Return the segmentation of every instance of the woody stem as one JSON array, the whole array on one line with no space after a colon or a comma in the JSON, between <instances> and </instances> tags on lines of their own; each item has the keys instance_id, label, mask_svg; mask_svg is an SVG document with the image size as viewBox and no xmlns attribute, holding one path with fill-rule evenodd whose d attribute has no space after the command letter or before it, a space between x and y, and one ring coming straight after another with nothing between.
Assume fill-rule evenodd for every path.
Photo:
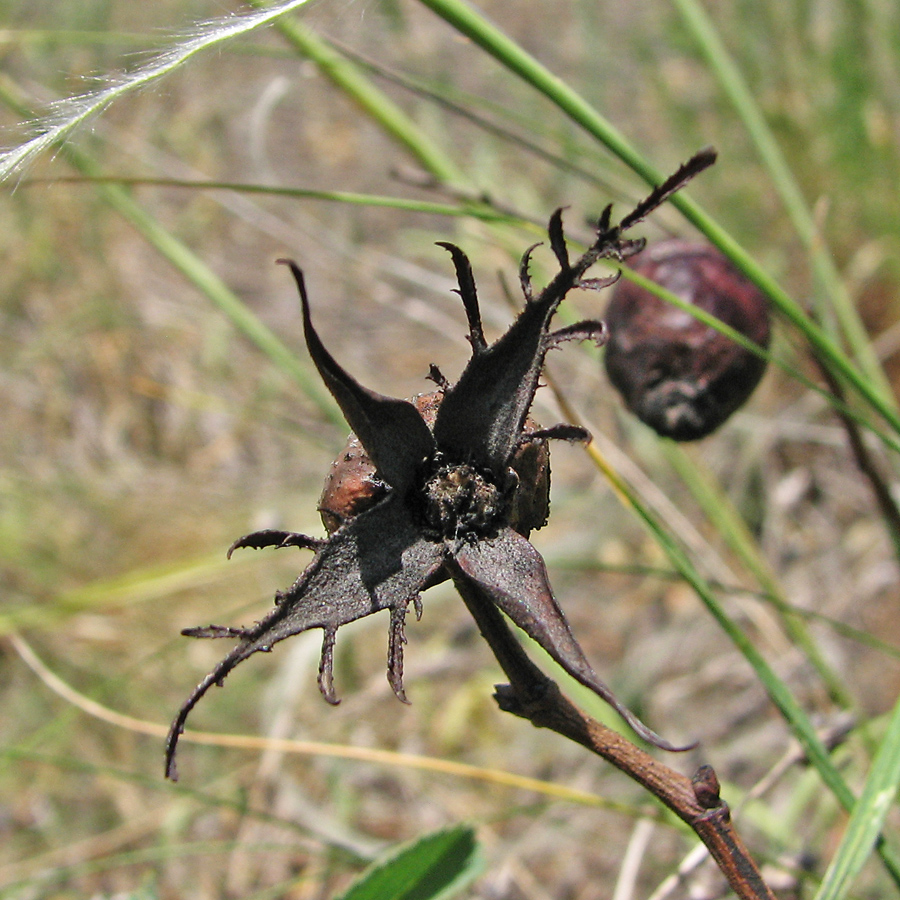
<instances>
[{"instance_id":1,"label":"woody stem","mask_svg":"<svg viewBox=\"0 0 900 900\"><path fill-rule=\"evenodd\" d=\"M509 680L509 685L498 685L495 697L501 709L531 721L537 727L547 728L578 743L603 758L639 783L689 825L705 845L737 896L743 900L776 900L733 826L727 804L719 797L717 780L711 767L703 765L692 780L661 763L616 732L588 716L564 696L555 682L538 669L529 658L493 602L477 585L467 580L456 579L456 587Z\"/></svg>"}]
</instances>

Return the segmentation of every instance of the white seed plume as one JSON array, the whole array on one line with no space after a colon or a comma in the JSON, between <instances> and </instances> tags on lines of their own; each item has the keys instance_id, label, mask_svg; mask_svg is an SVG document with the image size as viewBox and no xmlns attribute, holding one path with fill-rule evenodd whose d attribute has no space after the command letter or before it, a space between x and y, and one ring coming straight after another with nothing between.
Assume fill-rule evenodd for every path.
<instances>
[{"instance_id":1,"label":"white seed plume","mask_svg":"<svg viewBox=\"0 0 900 900\"><path fill-rule=\"evenodd\" d=\"M248 33L306 4L310 0L286 0L263 10L244 15L235 15L200 23L180 35L176 43L133 72L115 79L101 89L65 99L52 105L49 112L30 123L37 134L19 146L0 152L0 182L30 163L44 151L63 142L81 125L115 101L167 75L198 53Z\"/></svg>"}]
</instances>

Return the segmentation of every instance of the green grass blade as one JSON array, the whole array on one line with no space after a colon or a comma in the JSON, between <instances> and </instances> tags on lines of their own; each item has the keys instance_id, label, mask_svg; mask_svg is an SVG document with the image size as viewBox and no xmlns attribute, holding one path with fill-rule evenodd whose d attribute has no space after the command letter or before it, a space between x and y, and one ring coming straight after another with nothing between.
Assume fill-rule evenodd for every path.
<instances>
[{"instance_id":1,"label":"green grass blade","mask_svg":"<svg viewBox=\"0 0 900 900\"><path fill-rule=\"evenodd\" d=\"M845 810L850 811L855 807L856 798L835 765L807 715L787 686L778 676L742 629L728 614L718 599L713 589L694 566L689 557L678 542L657 520L632 489L607 462L593 444L588 447L593 459L619 495L633 510L643 522L667 556L672 565L693 589L716 621L751 666L770 699L783 716L803 749L808 760L817 770L822 780ZM883 841L878 847L886 869L896 883L900 887L900 859Z\"/></svg>"},{"instance_id":2,"label":"green grass blade","mask_svg":"<svg viewBox=\"0 0 900 900\"><path fill-rule=\"evenodd\" d=\"M469 217L491 222L518 224L523 221L520 217L485 206L465 206L408 198L343 191L332 191L263 184L189 179L120 176L110 175L24 179L18 187L44 183L115 184L123 186L143 186L170 187L209 191L227 191L237 193L324 201L364 207L396 209L400 211L451 217Z\"/></svg>"},{"instance_id":3,"label":"green grass blade","mask_svg":"<svg viewBox=\"0 0 900 900\"><path fill-rule=\"evenodd\" d=\"M392 851L386 858L374 863L338 900L445 900L458 893L474 880L483 869L484 861L472 827L467 825L457 826L430 833Z\"/></svg>"},{"instance_id":4,"label":"green grass blade","mask_svg":"<svg viewBox=\"0 0 900 900\"><path fill-rule=\"evenodd\" d=\"M232 321L238 330L261 350L279 370L295 381L327 420L343 426L343 421L334 403L322 387L311 366L302 364L292 352L198 256L168 231L136 201L124 187L118 184L100 182L95 186L100 196L119 213L163 256ZM99 178L102 173L88 154L69 143L63 142L58 147L59 152L73 168L88 178ZM16 88L8 79L0 79L0 99L24 117L29 116Z\"/></svg>"},{"instance_id":5,"label":"green grass blade","mask_svg":"<svg viewBox=\"0 0 900 900\"><path fill-rule=\"evenodd\" d=\"M349 96L363 111L412 154L425 169L440 181L451 185L464 186L470 182L449 156L420 129L406 113L372 83L357 66L347 59L295 17L279 19L275 26L299 52L313 61L324 75ZM249 0L255 8L266 7L262 0Z\"/></svg>"},{"instance_id":6,"label":"green grass blade","mask_svg":"<svg viewBox=\"0 0 900 900\"><path fill-rule=\"evenodd\" d=\"M295 846L289 842L252 844L243 840L213 840L189 842L184 841L107 854L95 859L90 858L53 867L37 875L0 886L0 898L20 898L24 896L65 896L62 892L58 893L49 891L49 887L77 879L90 877L128 867L147 866L164 861L204 856L225 860L237 850L241 850L284 854L288 858L297 851Z\"/></svg>"},{"instance_id":7,"label":"green grass blade","mask_svg":"<svg viewBox=\"0 0 900 900\"><path fill-rule=\"evenodd\" d=\"M334 850L342 853L352 860L365 864L371 862L376 851L342 842L311 832L309 828L288 818L276 815L267 809L247 804L245 798L224 793L219 794L162 779L158 775L129 770L84 759L22 748L0 745L0 762L18 766L45 767L49 769L91 778L101 777L159 794L166 794L188 800L205 807L226 809L255 821L271 824L296 835L298 840L312 835L316 840L329 842Z\"/></svg>"},{"instance_id":8,"label":"green grass blade","mask_svg":"<svg viewBox=\"0 0 900 900\"><path fill-rule=\"evenodd\" d=\"M595 149L569 143L566 136L558 131L552 131L548 122L537 123L526 115L519 114L514 106L493 101L490 97L465 91L445 82L421 80L386 66L350 47L330 39L333 47L345 57L349 58L366 71L450 113L457 118L472 124L475 128L548 164L559 172L565 172L601 190L607 196L629 196L630 188L618 176L611 173L598 174L597 166L609 161L600 159ZM565 152L558 151L560 146L565 147Z\"/></svg>"},{"instance_id":9,"label":"green grass blade","mask_svg":"<svg viewBox=\"0 0 900 900\"><path fill-rule=\"evenodd\" d=\"M600 572L653 578L670 582L683 580L681 575L671 569L639 564L620 564L600 562L594 559L554 557L547 555L544 559L552 568L580 572ZM872 649L891 658L900 659L900 647L859 628L847 624L820 612L788 603L787 608L791 614L802 620L822 623L836 634ZM771 596L764 591L708 579L709 586L722 596L749 596L762 601L771 601Z\"/></svg>"},{"instance_id":10,"label":"green grass blade","mask_svg":"<svg viewBox=\"0 0 900 900\"><path fill-rule=\"evenodd\" d=\"M649 185L662 183L664 175L646 160L617 129L575 91L505 34L462 0L420 0L423 4L440 16L524 81L543 94L562 111L623 161ZM685 193L680 191L669 201L764 292L778 311L800 331L824 362L849 383L848 384L900 434L900 413L855 366L832 340L730 234Z\"/></svg>"},{"instance_id":11,"label":"green grass blade","mask_svg":"<svg viewBox=\"0 0 900 900\"><path fill-rule=\"evenodd\" d=\"M796 231L809 254L812 267L817 279L827 294L845 336L863 371L880 390L886 402L896 405L892 390L870 339L829 253L825 248L806 201L781 150L744 78L725 47L710 17L696 0L673 0L683 20L698 43L722 89L739 115L766 168Z\"/></svg>"},{"instance_id":12,"label":"green grass blade","mask_svg":"<svg viewBox=\"0 0 900 900\"><path fill-rule=\"evenodd\" d=\"M813 640L803 620L792 609L777 579L762 555L749 529L725 492L710 473L703 471L700 463L689 456L685 448L668 439L659 441L668 461L686 484L716 530L755 579L771 604L777 611L784 627L791 639L805 654L818 673L832 698L844 707L853 707L853 701L841 677L832 668Z\"/></svg>"},{"instance_id":13,"label":"green grass blade","mask_svg":"<svg viewBox=\"0 0 900 900\"><path fill-rule=\"evenodd\" d=\"M576 92L529 54L519 45L462 0L421 0L421 2L495 58L502 64L547 97L574 121L583 127L622 160L649 185L661 184L665 176L648 162L630 143L625 136L602 116Z\"/></svg>"},{"instance_id":14,"label":"green grass blade","mask_svg":"<svg viewBox=\"0 0 900 900\"><path fill-rule=\"evenodd\" d=\"M310 365L303 365L294 354L205 263L184 244L164 228L132 198L126 190L117 185L108 184L98 186L101 196L138 230L144 238L214 304L218 307L246 338L256 345L275 367L294 380L315 404L325 418L339 425L344 425L334 403L322 388ZM81 153L77 162L80 166L89 165Z\"/></svg>"},{"instance_id":15,"label":"green grass blade","mask_svg":"<svg viewBox=\"0 0 900 900\"><path fill-rule=\"evenodd\" d=\"M894 709L886 732L872 765L859 799L855 805L839 848L830 863L819 891L814 900L840 900L845 897L854 879L870 855L877 841L886 816L894 800L900 781L900 701Z\"/></svg>"},{"instance_id":16,"label":"green grass blade","mask_svg":"<svg viewBox=\"0 0 900 900\"><path fill-rule=\"evenodd\" d=\"M158 600L180 591L198 588L222 578L225 561L224 553L218 552L207 556L133 570L122 576L99 580L58 594L51 605L29 602L18 605L7 603L0 615L0 637L26 629L50 628L70 617L86 611L107 610Z\"/></svg>"}]
</instances>

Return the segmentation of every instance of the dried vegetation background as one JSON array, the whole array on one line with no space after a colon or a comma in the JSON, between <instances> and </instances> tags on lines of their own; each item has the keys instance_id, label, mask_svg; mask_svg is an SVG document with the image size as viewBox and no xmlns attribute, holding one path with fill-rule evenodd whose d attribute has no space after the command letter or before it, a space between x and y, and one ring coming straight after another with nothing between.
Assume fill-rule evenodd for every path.
<instances>
[{"instance_id":1,"label":"dried vegetation background","mask_svg":"<svg viewBox=\"0 0 900 900\"><path fill-rule=\"evenodd\" d=\"M21 637L0 642L0 897L329 898L379 848L461 819L478 823L490 865L469 895L496 900L598 900L612 896L640 811L653 808L636 786L583 751L497 711L490 693L499 673L457 597L445 586L426 594L424 619L409 628L406 708L393 698L383 675L384 621L341 630L336 676L343 703L331 710L314 687L319 634L304 635L243 666L194 713L195 729L387 749L516 773L587 792L626 809L586 805L471 777L314 755L182 745L179 786L162 780L162 740L100 720L56 692L25 663L22 640L67 686L109 709L163 727L223 647L179 638L179 629L211 621L240 624L259 616L304 563L293 551L223 555L234 537L262 526L320 533L316 504L325 472L347 436L86 185L53 181L71 173L62 158L43 158L0 202L4 254L0 283L0 632ZM277 256L295 257L304 269L325 345L364 383L398 397L422 391L431 361L454 378L469 354L449 260L434 240L455 240L473 259L491 338L513 315L503 288L536 232L420 213L218 191L143 186L133 196L202 259L306 364L297 299ZM579 448L556 447L551 523L534 537L577 636L599 672L652 726L672 740L701 739L700 749L668 761L688 774L704 761L714 764L734 806L793 749L789 733L745 663ZM112 107L77 141L109 174L261 183L447 200L412 184L414 161L272 30L198 59L155 87ZM898 76L872 2L859 22L849 4L735 2L713 10L818 214L849 288L892 368L897 316L897 118L841 73L854 65L886 84ZM668 3L482 3L489 16L599 107L664 171L710 142L722 161L690 189L798 299L815 290L801 251L743 132ZM897 561L838 423L818 397L772 369L745 412L687 453L722 482L754 533L792 604L899 645ZM417 4L336 1L305 11L312 26L521 133L529 133L613 186L607 191L394 84L376 82L459 162L474 186L501 204L542 222L561 204L573 235L609 201L644 192L556 112ZM662 512L774 667L823 725L836 721L836 705L685 489L656 438L625 416L593 350L573 347L552 355L549 371L623 473L644 472ZM38 102L81 92L91 76L129 66L161 33L231 9L218 3L32 3L0 2L2 71ZM818 875L844 821L815 776L800 765L742 810L740 824L756 854L781 874L805 864ZM889 710L900 687L898 656L813 619L808 627L864 718ZM647 898L694 845L689 835L657 819L631 896ZM854 736L840 758L851 784L865 769L864 736ZM691 231L668 209L643 229L650 238ZM548 388L539 392L535 417L548 426L562 418ZM781 333L776 353L814 376L809 360ZM582 316L601 316L605 296L572 298ZM551 270L551 256L537 252L536 281ZM16 138L19 117L5 108L0 118ZM782 55L780 42L797 38L804 53Z\"/></svg>"}]
</instances>

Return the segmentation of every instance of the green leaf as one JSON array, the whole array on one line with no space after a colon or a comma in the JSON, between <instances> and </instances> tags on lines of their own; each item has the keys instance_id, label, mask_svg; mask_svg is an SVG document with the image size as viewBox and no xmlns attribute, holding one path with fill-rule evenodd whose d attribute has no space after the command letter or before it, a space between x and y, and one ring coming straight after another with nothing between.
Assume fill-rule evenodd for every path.
<instances>
[{"instance_id":1,"label":"green leaf","mask_svg":"<svg viewBox=\"0 0 900 900\"><path fill-rule=\"evenodd\" d=\"M870 855L878 837L888 811L893 803L900 780L900 701L894 710L886 733L873 763L861 795L855 805L842 841L827 870L816 900L838 900L845 897L852 882Z\"/></svg>"},{"instance_id":2,"label":"green leaf","mask_svg":"<svg viewBox=\"0 0 900 900\"><path fill-rule=\"evenodd\" d=\"M484 865L484 860L472 825L460 825L433 832L392 850L386 857L373 864L337 900L444 900L459 892L479 875Z\"/></svg>"}]
</instances>

